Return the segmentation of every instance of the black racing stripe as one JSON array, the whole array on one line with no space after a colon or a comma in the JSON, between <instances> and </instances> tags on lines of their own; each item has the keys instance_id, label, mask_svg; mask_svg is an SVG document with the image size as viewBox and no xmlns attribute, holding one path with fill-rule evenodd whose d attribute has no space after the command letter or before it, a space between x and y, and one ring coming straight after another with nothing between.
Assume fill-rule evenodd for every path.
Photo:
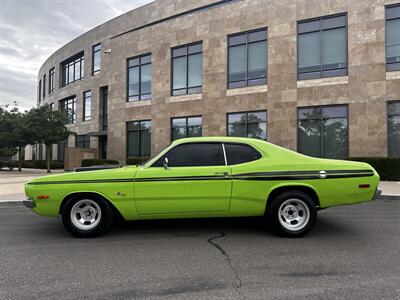
<instances>
[{"instance_id":1,"label":"black racing stripe","mask_svg":"<svg viewBox=\"0 0 400 300\"><path fill-rule=\"evenodd\" d=\"M310 176L314 175L318 176L321 170L311 170L309 171L289 171L267 172L258 172L252 173L236 174L232 176L287 176L306 175L310 175ZM332 174L352 174L365 173L369 173L373 174L373 170L328 170L326 171L327 175Z\"/></svg>"},{"instance_id":2,"label":"black racing stripe","mask_svg":"<svg viewBox=\"0 0 400 300\"><path fill-rule=\"evenodd\" d=\"M373 176L373 174L367 173L363 174L347 174L329 175L325 178L322 178L317 175L295 176L253 176L255 177L249 176L235 176L234 175L233 180L240 180L261 181L275 181L279 180L283 181L288 180L314 180L318 179L323 180L331 179L348 178L365 177L369 177Z\"/></svg>"},{"instance_id":3,"label":"black racing stripe","mask_svg":"<svg viewBox=\"0 0 400 300\"><path fill-rule=\"evenodd\" d=\"M319 175L319 171L284 171L280 172L261 172L238 174L227 176L193 176L171 177L138 178L110 179L79 180L61 181L33 182L27 184L32 185L40 185L63 184L81 184L104 183L140 182L182 181L191 181L222 180L254 180L258 181L285 180L303 180L322 179ZM369 177L374 175L373 170L332 170L327 172L327 177L323 179L347 178L362 177Z\"/></svg>"},{"instance_id":4,"label":"black racing stripe","mask_svg":"<svg viewBox=\"0 0 400 300\"><path fill-rule=\"evenodd\" d=\"M61 184L82 184L101 183L110 183L129 182L133 182L136 180L133 178L127 178L125 179L107 179L87 180L79 180L59 181L51 181L37 182L33 182L27 183L30 185L42 185Z\"/></svg>"},{"instance_id":5,"label":"black racing stripe","mask_svg":"<svg viewBox=\"0 0 400 300\"><path fill-rule=\"evenodd\" d=\"M147 178L136 178L135 182L144 182L163 181L183 181L210 180L231 180L231 177L229 176L187 176L183 177L167 177Z\"/></svg>"}]
</instances>

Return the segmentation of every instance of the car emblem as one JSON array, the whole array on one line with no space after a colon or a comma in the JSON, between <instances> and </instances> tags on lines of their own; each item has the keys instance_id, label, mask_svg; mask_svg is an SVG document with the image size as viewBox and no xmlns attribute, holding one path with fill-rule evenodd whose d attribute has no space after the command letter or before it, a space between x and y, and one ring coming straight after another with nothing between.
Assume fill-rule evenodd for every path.
<instances>
[{"instance_id":1,"label":"car emblem","mask_svg":"<svg viewBox=\"0 0 400 300\"><path fill-rule=\"evenodd\" d=\"M326 171L320 171L319 173L319 177L322 179L326 178L327 176L327 175Z\"/></svg>"}]
</instances>

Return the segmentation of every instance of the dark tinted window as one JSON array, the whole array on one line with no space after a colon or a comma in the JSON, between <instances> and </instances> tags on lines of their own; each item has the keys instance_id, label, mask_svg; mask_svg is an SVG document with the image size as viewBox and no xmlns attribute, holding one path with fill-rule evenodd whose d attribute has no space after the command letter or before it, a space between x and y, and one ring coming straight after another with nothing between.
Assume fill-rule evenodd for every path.
<instances>
[{"instance_id":1,"label":"dark tinted window","mask_svg":"<svg viewBox=\"0 0 400 300\"><path fill-rule=\"evenodd\" d=\"M189 144L184 144L176 146L160 158L152 167L162 167L165 157L168 157L170 167L202 166L216 166L225 165L224 156L222 146L220 143L193 143Z\"/></svg>"},{"instance_id":2,"label":"dark tinted window","mask_svg":"<svg viewBox=\"0 0 400 300\"><path fill-rule=\"evenodd\" d=\"M227 157L227 161L228 165L232 165L244 163L260 159L261 158L261 154L257 151L251 147L246 145L240 144L228 144L224 143L224 145Z\"/></svg>"}]
</instances>

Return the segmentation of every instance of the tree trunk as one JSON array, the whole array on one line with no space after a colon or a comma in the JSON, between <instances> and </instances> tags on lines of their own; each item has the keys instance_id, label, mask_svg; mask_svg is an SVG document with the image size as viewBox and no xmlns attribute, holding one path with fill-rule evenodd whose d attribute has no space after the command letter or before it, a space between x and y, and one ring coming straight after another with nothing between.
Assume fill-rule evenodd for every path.
<instances>
[{"instance_id":1,"label":"tree trunk","mask_svg":"<svg viewBox=\"0 0 400 300\"><path fill-rule=\"evenodd\" d=\"M46 157L47 169L47 173L51 173L50 166L50 147L53 145L49 144L51 145L46 145Z\"/></svg>"},{"instance_id":2,"label":"tree trunk","mask_svg":"<svg viewBox=\"0 0 400 300\"><path fill-rule=\"evenodd\" d=\"M21 172L22 170L22 148L20 145L18 148L18 171Z\"/></svg>"}]
</instances>

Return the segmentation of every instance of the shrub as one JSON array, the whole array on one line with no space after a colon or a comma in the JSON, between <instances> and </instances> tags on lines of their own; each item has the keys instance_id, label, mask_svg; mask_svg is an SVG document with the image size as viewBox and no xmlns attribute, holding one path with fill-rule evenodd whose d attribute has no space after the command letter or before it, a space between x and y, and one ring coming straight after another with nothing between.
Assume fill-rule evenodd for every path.
<instances>
[{"instance_id":1,"label":"shrub","mask_svg":"<svg viewBox=\"0 0 400 300\"><path fill-rule=\"evenodd\" d=\"M47 169L47 162L44 160L36 160L32 161L26 161L28 162L22 165L26 168L43 169ZM64 162L60 161L50 161L50 169L63 169L64 167Z\"/></svg>"},{"instance_id":2,"label":"shrub","mask_svg":"<svg viewBox=\"0 0 400 300\"><path fill-rule=\"evenodd\" d=\"M96 159L95 159L83 159L81 163L81 167L99 166L102 165L119 165L119 162L115 160Z\"/></svg>"},{"instance_id":3,"label":"shrub","mask_svg":"<svg viewBox=\"0 0 400 300\"><path fill-rule=\"evenodd\" d=\"M375 157L353 157L348 160L364 162L369 164L377 171L380 176L381 180L386 181L400 181L400 158Z\"/></svg>"},{"instance_id":4,"label":"shrub","mask_svg":"<svg viewBox=\"0 0 400 300\"><path fill-rule=\"evenodd\" d=\"M8 168L11 172L14 168L17 168L18 166L17 162L12 160L8 160L10 161L4 161L3 164L4 162L4 167Z\"/></svg>"},{"instance_id":5,"label":"shrub","mask_svg":"<svg viewBox=\"0 0 400 300\"><path fill-rule=\"evenodd\" d=\"M128 164L126 165L137 165L142 164L148 160L148 158L144 157L130 157L132 158L128 158L126 163Z\"/></svg>"}]
</instances>

